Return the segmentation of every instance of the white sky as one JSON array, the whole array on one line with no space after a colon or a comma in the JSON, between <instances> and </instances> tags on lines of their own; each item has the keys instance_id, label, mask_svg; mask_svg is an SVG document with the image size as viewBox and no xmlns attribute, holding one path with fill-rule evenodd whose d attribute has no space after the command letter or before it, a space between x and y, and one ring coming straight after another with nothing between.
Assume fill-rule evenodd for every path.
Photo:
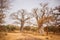
<instances>
[{"instance_id":1,"label":"white sky","mask_svg":"<svg viewBox=\"0 0 60 40\"><path fill-rule=\"evenodd\" d=\"M39 7L39 3L49 3L49 7L54 7L60 5L60 0L14 0L11 5L12 5L10 10L8 15L8 13L7 12L6 24L11 24L13 22L12 19L9 18L9 15L12 13L17 11L21 9L26 9L27 11L31 11L33 7L34 8L35 8Z\"/></svg>"}]
</instances>

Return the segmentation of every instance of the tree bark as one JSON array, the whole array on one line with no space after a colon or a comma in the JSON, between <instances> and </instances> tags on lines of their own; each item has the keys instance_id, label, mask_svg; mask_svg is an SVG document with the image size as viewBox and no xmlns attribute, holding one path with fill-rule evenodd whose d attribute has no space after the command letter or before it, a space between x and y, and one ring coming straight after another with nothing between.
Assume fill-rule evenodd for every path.
<instances>
[{"instance_id":1,"label":"tree bark","mask_svg":"<svg viewBox=\"0 0 60 40\"><path fill-rule=\"evenodd\" d=\"M20 32L21 31L23 31L24 22L21 22Z\"/></svg>"}]
</instances>

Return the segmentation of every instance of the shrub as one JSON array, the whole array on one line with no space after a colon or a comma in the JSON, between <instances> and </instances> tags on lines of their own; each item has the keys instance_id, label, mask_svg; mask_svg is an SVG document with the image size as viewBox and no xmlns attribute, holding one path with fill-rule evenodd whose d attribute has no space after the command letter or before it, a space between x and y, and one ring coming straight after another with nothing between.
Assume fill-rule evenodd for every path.
<instances>
[{"instance_id":1,"label":"shrub","mask_svg":"<svg viewBox=\"0 0 60 40\"><path fill-rule=\"evenodd\" d=\"M1 25L0 26L0 32L4 32L3 31L5 32L6 30L5 26Z\"/></svg>"},{"instance_id":2,"label":"shrub","mask_svg":"<svg viewBox=\"0 0 60 40\"><path fill-rule=\"evenodd\" d=\"M32 31L37 31L39 29L36 27L31 28Z\"/></svg>"},{"instance_id":3,"label":"shrub","mask_svg":"<svg viewBox=\"0 0 60 40\"><path fill-rule=\"evenodd\" d=\"M6 25L5 27L8 32L13 31L16 29L15 26L10 25Z\"/></svg>"},{"instance_id":4,"label":"shrub","mask_svg":"<svg viewBox=\"0 0 60 40\"><path fill-rule=\"evenodd\" d=\"M28 26L25 26L23 29L28 31L29 30L32 28Z\"/></svg>"},{"instance_id":5,"label":"shrub","mask_svg":"<svg viewBox=\"0 0 60 40\"><path fill-rule=\"evenodd\" d=\"M60 32L60 27L52 26L48 26L48 32L54 32L55 33ZM47 27L45 27L44 30L47 31Z\"/></svg>"}]
</instances>

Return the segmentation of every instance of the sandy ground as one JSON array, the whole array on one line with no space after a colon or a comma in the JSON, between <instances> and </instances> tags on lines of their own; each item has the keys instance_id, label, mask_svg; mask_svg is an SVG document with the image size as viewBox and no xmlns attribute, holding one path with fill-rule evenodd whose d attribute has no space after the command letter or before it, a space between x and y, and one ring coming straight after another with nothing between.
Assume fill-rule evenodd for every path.
<instances>
[{"instance_id":1,"label":"sandy ground","mask_svg":"<svg viewBox=\"0 0 60 40\"><path fill-rule=\"evenodd\" d=\"M16 33L8 33L8 35L6 37L7 40L60 40L60 35L51 35L47 36L35 35L26 33L18 32Z\"/></svg>"}]
</instances>

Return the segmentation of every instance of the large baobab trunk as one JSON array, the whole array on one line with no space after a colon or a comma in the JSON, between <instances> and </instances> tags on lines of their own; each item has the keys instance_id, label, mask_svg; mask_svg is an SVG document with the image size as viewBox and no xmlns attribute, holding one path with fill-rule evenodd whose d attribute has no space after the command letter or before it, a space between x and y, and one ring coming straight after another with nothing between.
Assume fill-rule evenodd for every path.
<instances>
[{"instance_id":1,"label":"large baobab trunk","mask_svg":"<svg viewBox=\"0 0 60 40\"><path fill-rule=\"evenodd\" d=\"M23 31L24 22L21 22L20 32L21 31Z\"/></svg>"},{"instance_id":2,"label":"large baobab trunk","mask_svg":"<svg viewBox=\"0 0 60 40\"><path fill-rule=\"evenodd\" d=\"M44 35L44 28L42 27L43 25L43 21L40 19L38 22L38 32L42 35Z\"/></svg>"}]
</instances>

